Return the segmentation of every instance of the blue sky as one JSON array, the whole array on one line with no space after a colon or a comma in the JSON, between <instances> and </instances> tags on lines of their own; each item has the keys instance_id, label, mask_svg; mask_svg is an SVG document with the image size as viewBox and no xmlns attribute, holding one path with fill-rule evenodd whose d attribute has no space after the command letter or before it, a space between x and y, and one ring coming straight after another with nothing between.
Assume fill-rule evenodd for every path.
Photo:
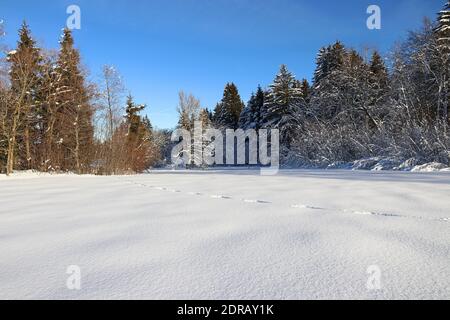
<instances>
[{"instance_id":1,"label":"blue sky","mask_svg":"<svg viewBox=\"0 0 450 320\"><path fill-rule=\"evenodd\" d=\"M311 79L314 69L314 61L319 48L338 39L355 49L376 48L385 53L398 41L405 37L408 30L420 28L423 16L434 18L443 5L445 0L315 0L84 0L36 0L32 1L0 0L0 19L5 21L8 45L14 46L17 40L17 30L23 20L27 21L40 45L50 48L57 48L59 36L67 20L66 8L72 4L79 5L82 15L81 30L74 31L76 46L80 49L84 63L90 71L90 79L95 80L99 75L103 64L115 65L124 77L127 88L135 97L136 102L148 104L148 113L154 125L161 128L172 128L177 122L176 108L179 90L191 92L201 100L203 106L212 109L221 98L225 84L232 81L238 85L242 98L246 101L259 84L266 86L271 83L280 65L284 63L299 78ZM382 30L370 30L366 28L367 7L372 4L380 5L382 12Z\"/></svg>"}]
</instances>

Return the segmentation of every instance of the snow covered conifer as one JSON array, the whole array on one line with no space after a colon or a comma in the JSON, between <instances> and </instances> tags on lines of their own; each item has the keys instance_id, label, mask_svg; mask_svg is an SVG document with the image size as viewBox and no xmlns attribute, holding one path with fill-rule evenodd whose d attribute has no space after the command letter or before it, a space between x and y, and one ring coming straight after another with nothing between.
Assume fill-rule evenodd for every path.
<instances>
[{"instance_id":1,"label":"snow covered conifer","mask_svg":"<svg viewBox=\"0 0 450 320\"><path fill-rule=\"evenodd\" d=\"M151 166L155 158L155 151L156 145L153 140L153 129L150 121L147 116L142 117L140 114L147 106L140 104L135 104L131 94L127 98L126 106L125 125L127 130L126 133L126 154L125 169L135 172L141 172Z\"/></svg>"},{"instance_id":2,"label":"snow covered conifer","mask_svg":"<svg viewBox=\"0 0 450 320\"><path fill-rule=\"evenodd\" d=\"M221 101L216 107L214 116L215 124L221 127L232 129L237 129L241 113L245 106L241 99L237 88L234 83L229 83L225 86L223 97Z\"/></svg>"},{"instance_id":3,"label":"snow covered conifer","mask_svg":"<svg viewBox=\"0 0 450 320\"><path fill-rule=\"evenodd\" d=\"M309 101L309 99L311 92L311 88L309 83L308 80L304 79L303 79L300 84L299 87L301 90L303 99L307 102Z\"/></svg>"},{"instance_id":4,"label":"snow covered conifer","mask_svg":"<svg viewBox=\"0 0 450 320\"><path fill-rule=\"evenodd\" d=\"M263 112L261 118L261 127L269 129L280 129L280 135L281 145L286 150L288 150L296 131L300 126L300 120L302 113L302 111L305 107L305 102L303 98L301 88L298 88L297 83L294 76L290 73L285 65L282 65L278 74L275 78L264 103Z\"/></svg>"},{"instance_id":5,"label":"snow covered conifer","mask_svg":"<svg viewBox=\"0 0 450 320\"><path fill-rule=\"evenodd\" d=\"M246 130L251 129L259 130L261 126L261 117L262 109L264 105L265 96L264 92L259 85L256 93L257 94L253 93L246 107L242 111L239 123L239 128Z\"/></svg>"},{"instance_id":6,"label":"snow covered conifer","mask_svg":"<svg viewBox=\"0 0 450 320\"><path fill-rule=\"evenodd\" d=\"M378 84L380 88L385 89L388 84L388 71L382 57L381 56L377 51L374 51L372 55L372 56L370 64L370 70L374 76L377 84Z\"/></svg>"},{"instance_id":7,"label":"snow covered conifer","mask_svg":"<svg viewBox=\"0 0 450 320\"><path fill-rule=\"evenodd\" d=\"M317 57L316 62L316 69L314 77L314 87L320 86L321 80L325 78L332 72L337 69L341 68L344 62L345 55L346 53L344 45L338 41L336 43L327 47L321 48Z\"/></svg>"},{"instance_id":8,"label":"snow covered conifer","mask_svg":"<svg viewBox=\"0 0 450 320\"><path fill-rule=\"evenodd\" d=\"M74 170L79 173L88 171L90 165L93 142L93 109L90 103L90 94L85 82L85 78L82 72L81 67L80 55L78 51L74 46L74 40L70 30L64 29L60 44L61 46L55 71L58 73L57 103L62 106L60 110L59 127L61 134L61 144L64 154L61 166L62 170Z\"/></svg>"},{"instance_id":9,"label":"snow covered conifer","mask_svg":"<svg viewBox=\"0 0 450 320\"><path fill-rule=\"evenodd\" d=\"M7 118L8 126L7 172L11 174L16 164L16 153L19 154L19 161L23 163L22 168L30 169L33 158L32 146L33 132L34 127L33 122L36 118L33 114L35 111L35 99L39 77L40 64L42 60L40 52L31 36L30 30L25 21L19 31L20 38L16 50L11 51L6 58L11 63L10 73L11 93L14 98L8 107L10 116Z\"/></svg>"}]
</instances>

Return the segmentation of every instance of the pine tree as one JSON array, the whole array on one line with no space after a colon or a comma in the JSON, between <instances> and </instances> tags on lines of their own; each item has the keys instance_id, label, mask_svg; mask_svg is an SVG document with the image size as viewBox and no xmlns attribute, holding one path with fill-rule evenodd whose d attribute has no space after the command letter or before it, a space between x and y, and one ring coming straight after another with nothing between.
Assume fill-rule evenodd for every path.
<instances>
[{"instance_id":1,"label":"pine tree","mask_svg":"<svg viewBox=\"0 0 450 320\"><path fill-rule=\"evenodd\" d=\"M240 117L239 124L239 128L246 130L251 129L259 130L261 127L261 115L265 100L265 96L264 92L259 85L256 93L257 94L253 93L247 105L243 110Z\"/></svg>"},{"instance_id":2,"label":"pine tree","mask_svg":"<svg viewBox=\"0 0 450 320\"><path fill-rule=\"evenodd\" d=\"M301 89L297 87L295 78L288 70L286 66L282 65L279 72L270 88L264 104L262 116L262 128L273 129L279 129L280 133L281 145L288 149L295 135L295 133L301 125L300 120L305 107L305 102L303 98Z\"/></svg>"},{"instance_id":3,"label":"pine tree","mask_svg":"<svg viewBox=\"0 0 450 320\"><path fill-rule=\"evenodd\" d=\"M307 102L309 102L310 99L311 89L309 82L305 79L303 79L299 87L302 93L302 95L303 99Z\"/></svg>"},{"instance_id":4,"label":"pine tree","mask_svg":"<svg viewBox=\"0 0 450 320\"><path fill-rule=\"evenodd\" d=\"M36 107L39 121L37 127L40 132L40 146L36 168L43 171L52 171L57 169L61 164L62 155L57 151L60 146L59 142L61 138L60 114L59 112L63 105L59 103L58 94L60 75L56 70L56 63L53 56L48 56L43 61L39 78L38 87L36 97Z\"/></svg>"},{"instance_id":5,"label":"pine tree","mask_svg":"<svg viewBox=\"0 0 450 320\"><path fill-rule=\"evenodd\" d=\"M92 121L93 113L92 107L90 104L90 96L89 91L85 83L85 78L81 71L80 62L80 56L78 50L74 48L74 41L70 30L65 29L62 36L61 47L58 58L56 69L58 79L57 96L57 103L60 107L59 112L59 128L57 128L59 135L59 143L63 153L63 157L61 165L61 169L66 170L74 170L79 173L85 172L89 170L93 143L93 125Z\"/></svg>"},{"instance_id":6,"label":"pine tree","mask_svg":"<svg viewBox=\"0 0 450 320\"><path fill-rule=\"evenodd\" d=\"M222 100L216 107L214 117L215 123L217 126L232 129L238 129L239 120L241 113L245 106L241 99L237 88L234 83L228 83L225 88Z\"/></svg>"},{"instance_id":7,"label":"pine tree","mask_svg":"<svg viewBox=\"0 0 450 320\"><path fill-rule=\"evenodd\" d=\"M126 145L125 149L127 154L125 164L127 170L139 173L150 167L154 161L155 153L155 144L153 140L153 129L150 121L147 116L142 117L140 114L147 106L143 105L135 104L132 96L130 94L127 98L126 106L125 125L127 129L126 138Z\"/></svg>"},{"instance_id":8,"label":"pine tree","mask_svg":"<svg viewBox=\"0 0 450 320\"><path fill-rule=\"evenodd\" d=\"M213 113L213 122L216 127L220 127L221 125L221 121L220 117L222 116L223 112L223 104L220 102L218 102L215 107Z\"/></svg>"},{"instance_id":9,"label":"pine tree","mask_svg":"<svg viewBox=\"0 0 450 320\"><path fill-rule=\"evenodd\" d=\"M240 116L239 123L239 128L245 130L246 130L250 128L252 123L254 123L253 118L254 116L252 112L252 108L255 102L256 97L254 93L252 93L251 97L247 104L247 105L243 110Z\"/></svg>"},{"instance_id":10,"label":"pine tree","mask_svg":"<svg viewBox=\"0 0 450 320\"><path fill-rule=\"evenodd\" d=\"M380 54L376 51L374 51L372 55L371 61L370 64L370 70L372 74L373 76L374 74L375 83L382 89L386 89L386 88L388 84L388 71L386 66Z\"/></svg>"},{"instance_id":11,"label":"pine tree","mask_svg":"<svg viewBox=\"0 0 450 320\"><path fill-rule=\"evenodd\" d=\"M141 119L140 112L145 109L145 105L138 105L134 103L133 97L130 94L127 98L126 105L126 116L125 114L128 131L127 129L127 136L129 140L134 140L139 131L141 124Z\"/></svg>"},{"instance_id":12,"label":"pine tree","mask_svg":"<svg viewBox=\"0 0 450 320\"><path fill-rule=\"evenodd\" d=\"M320 49L316 59L316 69L314 75L314 86L318 86L321 80L327 75L328 71L328 63L327 58L329 54L329 47L324 47Z\"/></svg>"},{"instance_id":13,"label":"pine tree","mask_svg":"<svg viewBox=\"0 0 450 320\"><path fill-rule=\"evenodd\" d=\"M19 32L20 39L16 50L10 52L7 58L11 65L10 73L11 91L13 98L8 108L10 116L8 120L8 147L7 172L8 174L12 172L16 163L15 155L19 151L19 161L27 164L22 167L30 169L33 158L32 140L35 117L35 111L36 87L38 83L40 64L42 59L40 52L31 36L28 25L24 22Z\"/></svg>"},{"instance_id":14,"label":"pine tree","mask_svg":"<svg viewBox=\"0 0 450 320\"><path fill-rule=\"evenodd\" d=\"M320 86L320 82L334 71L342 68L344 62L344 58L346 53L345 48L341 42L337 41L334 45L329 46L325 48L320 49L319 53L316 60L316 69L314 77L314 87Z\"/></svg>"}]
</instances>

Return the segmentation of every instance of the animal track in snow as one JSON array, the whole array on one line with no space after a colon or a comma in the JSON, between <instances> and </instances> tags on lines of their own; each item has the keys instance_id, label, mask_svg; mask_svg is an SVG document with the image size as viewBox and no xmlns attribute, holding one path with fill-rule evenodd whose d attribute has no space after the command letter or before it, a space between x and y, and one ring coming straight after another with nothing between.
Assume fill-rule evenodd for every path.
<instances>
[{"instance_id":1,"label":"animal track in snow","mask_svg":"<svg viewBox=\"0 0 450 320\"><path fill-rule=\"evenodd\" d=\"M325 208L313 206L301 204L296 204L291 206L292 208L301 209L320 210L325 210Z\"/></svg>"},{"instance_id":2,"label":"animal track in snow","mask_svg":"<svg viewBox=\"0 0 450 320\"><path fill-rule=\"evenodd\" d=\"M407 219L424 220L446 222L450 222L450 218L447 217L443 218L432 218L417 216L410 216L393 213L385 213L362 210L334 209L302 204L294 204L289 207L297 209L318 210L326 210L356 215L375 216L379 217L402 218ZM129 180L124 180L127 182L139 186L144 187L148 187L160 191L164 191L174 193L184 193L179 190L162 187L151 186L141 183ZM244 199L235 199L242 201L246 203L257 204L272 204L273 202L268 201L264 200ZM229 196L221 195L210 195L209 197L213 199L233 200L233 198ZM208 196L207 194L205 194L198 192L185 192L192 196Z\"/></svg>"},{"instance_id":3,"label":"animal track in snow","mask_svg":"<svg viewBox=\"0 0 450 320\"><path fill-rule=\"evenodd\" d=\"M344 212L359 215L369 215L376 216L393 217L397 217L399 218L406 217L408 216L397 215L399 214L385 213L380 213L368 211L352 211L344 210ZM417 218L416 216L415 218Z\"/></svg>"},{"instance_id":4,"label":"animal track in snow","mask_svg":"<svg viewBox=\"0 0 450 320\"><path fill-rule=\"evenodd\" d=\"M197 196L202 196L203 194L199 192L188 192L188 195Z\"/></svg>"},{"instance_id":5,"label":"animal track in snow","mask_svg":"<svg viewBox=\"0 0 450 320\"><path fill-rule=\"evenodd\" d=\"M259 200L243 199L241 200L246 203L261 204L268 204L273 203L269 201Z\"/></svg>"},{"instance_id":6,"label":"animal track in snow","mask_svg":"<svg viewBox=\"0 0 450 320\"><path fill-rule=\"evenodd\" d=\"M211 195L210 197L214 199L224 199L229 200L233 198L227 196L221 195Z\"/></svg>"}]
</instances>

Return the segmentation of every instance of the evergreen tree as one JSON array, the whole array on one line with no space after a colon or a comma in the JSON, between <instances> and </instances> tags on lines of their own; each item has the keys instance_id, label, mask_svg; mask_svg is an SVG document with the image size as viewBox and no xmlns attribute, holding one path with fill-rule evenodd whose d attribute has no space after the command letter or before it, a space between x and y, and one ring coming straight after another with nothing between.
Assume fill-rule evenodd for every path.
<instances>
[{"instance_id":1,"label":"evergreen tree","mask_svg":"<svg viewBox=\"0 0 450 320\"><path fill-rule=\"evenodd\" d=\"M79 173L85 172L89 170L93 146L93 111L90 102L90 93L85 83L85 79L80 66L80 56L78 51L74 46L74 42L70 29L64 29L61 42L60 40L61 47L58 58L56 69L58 80L57 94L58 100L56 103L61 106L59 110L59 126L58 130L60 137L60 146L64 155L61 161L61 170L75 170Z\"/></svg>"},{"instance_id":2,"label":"evergreen tree","mask_svg":"<svg viewBox=\"0 0 450 320\"><path fill-rule=\"evenodd\" d=\"M254 103L255 99L255 95L256 94L252 93L251 97L246 106L241 113L239 121L239 128L245 130L246 130L251 127L251 124L255 122L253 118L254 116L252 112L252 107Z\"/></svg>"},{"instance_id":3,"label":"evergreen tree","mask_svg":"<svg viewBox=\"0 0 450 320\"><path fill-rule=\"evenodd\" d=\"M303 98L301 89L297 87L295 78L288 70L286 66L282 65L279 73L276 77L272 85L270 85L270 90L267 96L264 104L261 123L263 128L274 129L279 129L280 133L281 145L288 149L295 136L295 133L301 125L301 118L305 108L305 102Z\"/></svg>"},{"instance_id":4,"label":"evergreen tree","mask_svg":"<svg viewBox=\"0 0 450 320\"><path fill-rule=\"evenodd\" d=\"M8 124L8 147L7 172L11 174L16 164L15 154L19 152L19 162L23 165L20 167L30 169L33 161L33 151L32 140L36 138L34 132L34 122L36 119L35 111L36 113L35 105L37 86L42 58L40 52L31 36L28 25L24 22L19 32L20 39L18 43L17 49L10 52L7 58L11 65L10 71L11 93L13 98L8 107L8 112L11 116L7 118Z\"/></svg>"},{"instance_id":5,"label":"evergreen tree","mask_svg":"<svg viewBox=\"0 0 450 320\"><path fill-rule=\"evenodd\" d=\"M309 82L305 79L303 79L299 86L300 90L301 90L303 99L307 102L309 102L310 99L311 89Z\"/></svg>"},{"instance_id":6,"label":"evergreen tree","mask_svg":"<svg viewBox=\"0 0 450 320\"><path fill-rule=\"evenodd\" d=\"M264 104L265 97L265 93L259 85L255 95L253 92L252 95L247 105L243 110L240 117L239 124L239 128L246 130L251 129L259 130L261 127L261 115Z\"/></svg>"},{"instance_id":7,"label":"evergreen tree","mask_svg":"<svg viewBox=\"0 0 450 320\"><path fill-rule=\"evenodd\" d=\"M220 121L221 123L221 119L220 118L223 113L223 106L221 102L218 102L215 107L213 113L213 122L216 127L217 127L221 126Z\"/></svg>"},{"instance_id":8,"label":"evergreen tree","mask_svg":"<svg viewBox=\"0 0 450 320\"><path fill-rule=\"evenodd\" d=\"M147 116L142 117L140 114L147 106L143 105L135 104L131 95L127 97L126 107L125 124L127 129L126 138L126 149L127 155L125 164L127 169L136 172L141 172L150 167L154 161L155 145L153 138L153 129L150 121Z\"/></svg>"},{"instance_id":9,"label":"evergreen tree","mask_svg":"<svg viewBox=\"0 0 450 320\"><path fill-rule=\"evenodd\" d=\"M139 133L139 130L142 124L142 120L140 114L140 112L144 110L146 106L144 105L139 105L135 104L131 95L128 95L126 103L126 121L128 130L127 132L127 136L129 140L134 140Z\"/></svg>"},{"instance_id":10,"label":"evergreen tree","mask_svg":"<svg viewBox=\"0 0 450 320\"><path fill-rule=\"evenodd\" d=\"M374 51L372 55L372 56L370 64L370 70L372 74L373 75L374 75L375 82L381 89L385 89L388 84L388 71L386 66L382 58L378 52Z\"/></svg>"},{"instance_id":11,"label":"evergreen tree","mask_svg":"<svg viewBox=\"0 0 450 320\"><path fill-rule=\"evenodd\" d=\"M325 78L329 75L334 71L339 69L343 66L345 54L345 48L341 42L337 41L334 45L329 46L325 48L320 49L319 53L316 60L316 69L314 77L314 87L319 87L321 80Z\"/></svg>"},{"instance_id":12,"label":"evergreen tree","mask_svg":"<svg viewBox=\"0 0 450 320\"><path fill-rule=\"evenodd\" d=\"M329 47L324 47L320 49L316 59L316 69L314 73L314 85L315 87L319 85L320 81L327 75L328 71L328 63L327 58L329 54Z\"/></svg>"},{"instance_id":13,"label":"evergreen tree","mask_svg":"<svg viewBox=\"0 0 450 320\"><path fill-rule=\"evenodd\" d=\"M234 83L228 83L225 88L222 100L216 107L214 116L215 124L222 127L233 129L237 129L241 113L245 106L241 99L237 88Z\"/></svg>"}]
</instances>

